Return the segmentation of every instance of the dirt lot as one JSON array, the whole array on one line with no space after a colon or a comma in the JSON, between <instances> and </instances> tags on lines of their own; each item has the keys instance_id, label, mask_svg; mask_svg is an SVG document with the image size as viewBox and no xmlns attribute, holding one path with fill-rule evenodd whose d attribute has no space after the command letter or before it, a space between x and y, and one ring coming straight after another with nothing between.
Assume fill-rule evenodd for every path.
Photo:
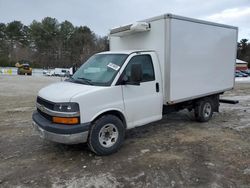
<instances>
[{"instance_id":1,"label":"dirt lot","mask_svg":"<svg viewBox=\"0 0 250 188\"><path fill-rule=\"evenodd\" d=\"M225 97L232 99L239 99L240 103L236 105L225 104L221 105L220 113L215 114L212 120L207 123L196 123L192 114L187 111L183 111L169 115L161 121L131 130L127 132L126 140L119 152L110 156L102 157L96 156L90 152L87 146L83 144L69 146L47 142L42 140L33 132L31 116L35 103L36 94L40 88L52 82L61 80L58 78L11 76L0 76L0 187L138 187L210 187L214 188L225 187L250 187L250 83L237 83L234 91L226 93Z\"/></svg>"}]
</instances>

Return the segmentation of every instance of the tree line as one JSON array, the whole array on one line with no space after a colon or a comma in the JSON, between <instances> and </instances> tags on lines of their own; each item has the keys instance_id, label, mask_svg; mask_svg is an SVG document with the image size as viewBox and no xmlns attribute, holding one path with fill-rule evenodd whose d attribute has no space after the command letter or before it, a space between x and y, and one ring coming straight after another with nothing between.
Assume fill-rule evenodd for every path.
<instances>
[{"instance_id":1,"label":"tree line","mask_svg":"<svg viewBox=\"0 0 250 188\"><path fill-rule=\"evenodd\" d=\"M244 61L248 62L248 68L250 68L250 42L248 42L248 39L243 39L238 43L237 54L237 58Z\"/></svg>"},{"instance_id":2,"label":"tree line","mask_svg":"<svg viewBox=\"0 0 250 188\"><path fill-rule=\"evenodd\" d=\"M18 62L29 62L32 67L46 68L65 67L72 67L73 63L80 67L81 62L85 61L93 54L101 51L105 51L109 49L108 38L107 36L101 37L97 35L87 26L83 26L75 27L70 21L64 21L59 23L57 19L49 17L45 17L41 22L34 20L31 24L27 26L18 21L14 21L7 24L0 23L0 66L14 66ZM238 43L237 58L248 62L248 66L250 67L250 44L247 39L243 39Z\"/></svg>"},{"instance_id":3,"label":"tree line","mask_svg":"<svg viewBox=\"0 0 250 188\"><path fill-rule=\"evenodd\" d=\"M14 21L7 24L0 23L0 66L14 66L18 62L29 62L32 67L46 68L65 67L72 67L73 63L80 67L81 62L86 60L95 53L108 50L109 46L107 36L101 37L97 35L87 26L83 26L75 27L70 21L64 21L59 23L57 19L49 17L45 17L41 22L34 20L29 26L25 25L19 21Z\"/></svg>"}]
</instances>

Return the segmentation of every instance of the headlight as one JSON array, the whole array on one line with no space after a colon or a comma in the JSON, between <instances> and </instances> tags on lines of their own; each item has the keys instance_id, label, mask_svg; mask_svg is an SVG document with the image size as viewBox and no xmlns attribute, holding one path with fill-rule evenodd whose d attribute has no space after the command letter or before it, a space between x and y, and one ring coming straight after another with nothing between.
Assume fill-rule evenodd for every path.
<instances>
[{"instance_id":1,"label":"headlight","mask_svg":"<svg viewBox=\"0 0 250 188\"><path fill-rule=\"evenodd\" d=\"M54 105L54 111L65 112L79 112L79 107L78 103L70 102L66 103L58 103Z\"/></svg>"}]
</instances>

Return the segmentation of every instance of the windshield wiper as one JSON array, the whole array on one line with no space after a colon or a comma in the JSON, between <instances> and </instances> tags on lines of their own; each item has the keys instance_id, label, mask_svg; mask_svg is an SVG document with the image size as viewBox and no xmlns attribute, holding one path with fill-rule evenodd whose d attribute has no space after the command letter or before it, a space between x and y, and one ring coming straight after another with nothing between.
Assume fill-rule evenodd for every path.
<instances>
[{"instance_id":1,"label":"windshield wiper","mask_svg":"<svg viewBox=\"0 0 250 188\"><path fill-rule=\"evenodd\" d=\"M65 79L65 81L79 83L84 84L93 85L92 81L90 79L79 77L76 79L73 78L73 77L69 77L71 78Z\"/></svg>"},{"instance_id":2,"label":"windshield wiper","mask_svg":"<svg viewBox=\"0 0 250 188\"><path fill-rule=\"evenodd\" d=\"M93 85L92 80L85 78L81 77L77 77L77 80L81 80L90 85Z\"/></svg>"}]
</instances>

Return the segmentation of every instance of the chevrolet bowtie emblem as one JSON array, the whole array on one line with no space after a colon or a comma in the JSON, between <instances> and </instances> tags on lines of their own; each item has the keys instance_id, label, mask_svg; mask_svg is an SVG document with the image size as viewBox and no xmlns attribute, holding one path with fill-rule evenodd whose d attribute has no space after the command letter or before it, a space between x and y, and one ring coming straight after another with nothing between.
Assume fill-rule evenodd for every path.
<instances>
[{"instance_id":1,"label":"chevrolet bowtie emblem","mask_svg":"<svg viewBox=\"0 0 250 188\"><path fill-rule=\"evenodd\" d=\"M43 112L45 112L45 108L42 104L40 107L40 110Z\"/></svg>"}]
</instances>

